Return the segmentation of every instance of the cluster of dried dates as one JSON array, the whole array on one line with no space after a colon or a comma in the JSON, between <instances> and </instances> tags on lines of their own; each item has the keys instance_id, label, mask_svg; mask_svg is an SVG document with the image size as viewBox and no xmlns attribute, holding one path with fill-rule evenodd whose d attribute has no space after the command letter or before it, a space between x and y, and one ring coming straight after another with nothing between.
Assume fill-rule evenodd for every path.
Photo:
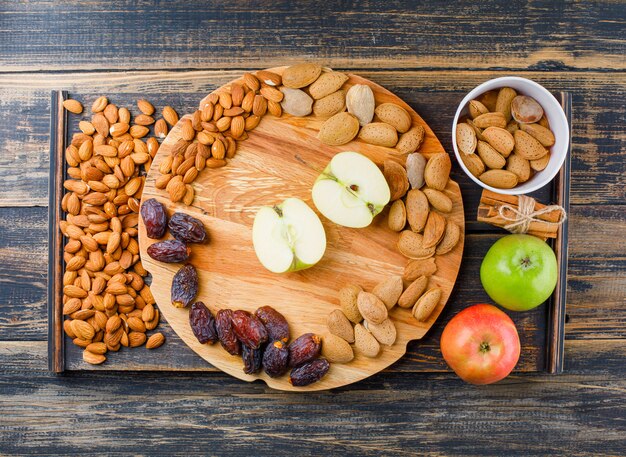
<instances>
[{"instance_id":1,"label":"cluster of dried dates","mask_svg":"<svg viewBox=\"0 0 626 457\"><path fill-rule=\"evenodd\" d=\"M138 100L137 105L141 113L132 118L129 110L111 103L103 96L96 99L91 107L92 117L79 122L80 133L75 134L65 152L68 178L64 183L65 193L61 205L67 219L60 221L61 232L68 238L64 248L65 271L63 279L63 314L68 317L64 322L65 333L73 339L74 344L84 348L83 360L94 365L105 362L107 352L119 350L121 346L136 347L145 344L148 349L159 347L165 341L162 333L154 333L148 339L146 332L158 327L159 313L150 290L143 279L147 274L140 261L137 229L139 205L144 184L143 172L148 170L160 146L155 137L147 137L154 122L154 106L146 100ZM75 114L83 113L83 106L78 100L68 99L62 104L66 110Z\"/></svg>"}]
</instances>

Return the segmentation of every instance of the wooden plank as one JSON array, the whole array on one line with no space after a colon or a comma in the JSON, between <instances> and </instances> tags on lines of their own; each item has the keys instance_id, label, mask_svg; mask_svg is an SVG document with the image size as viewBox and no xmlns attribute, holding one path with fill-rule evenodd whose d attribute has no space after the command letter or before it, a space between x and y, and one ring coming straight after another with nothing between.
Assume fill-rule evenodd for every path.
<instances>
[{"instance_id":1,"label":"wooden plank","mask_svg":"<svg viewBox=\"0 0 626 457\"><path fill-rule=\"evenodd\" d=\"M569 69L625 69L623 29L625 15L621 2L603 1L591 5L583 2L554 3L544 0L536 2L517 0L511 2L485 1L460 10L455 4L444 2L425 5L419 2L387 1L359 3L358 8L346 8L333 2L317 3L263 0L254 2L249 8L224 0L194 5L192 13L187 2L139 3L130 8L127 2L98 0L78 3L12 2L2 8L0 63L4 71L75 70L97 70L162 69L269 67L310 58L336 67L403 68L535 69L539 71Z\"/></svg>"},{"instance_id":2,"label":"wooden plank","mask_svg":"<svg viewBox=\"0 0 626 457\"><path fill-rule=\"evenodd\" d=\"M384 372L348 388L306 395L297 395L274 391L259 383L245 384L222 373L181 373L175 374L122 372L102 373L85 372L56 375L47 372L45 342L0 342L0 408L3 416L0 443L4 454L68 455L89 454L96 446L100 454L126 454L130 448L148 455L179 455L184 446L184 453L242 456L249 455L280 455L283 449L298 446L298 455L422 455L540 455L597 456L624 455L625 379L624 363L626 340L567 341L568 374L557 376L518 373L492 386L476 387L467 385L450 373L418 374ZM484 430L498 430L498 440Z\"/></svg>"},{"instance_id":3,"label":"wooden plank","mask_svg":"<svg viewBox=\"0 0 626 457\"><path fill-rule=\"evenodd\" d=\"M117 104L133 104L137 94L148 97L160 108L168 102L181 113L194 110L201 96L242 73L237 71L94 73L0 75L0 94L5 108L0 113L0 150L7 151L0 158L0 206L18 206L47 205L49 117L50 109L49 90L67 88L89 106L97 95L106 94ZM572 178L576 184L572 187L571 204L622 204L626 198L626 137L620 127L626 120L621 101L626 89L626 73L519 72L518 75L535 79L553 90L565 89L572 92L575 109L573 115L573 133ZM456 105L467 91L485 80L503 74L495 71L470 72L466 71L381 71L367 70L359 73L388 88L409 103L433 129L447 151L452 151L450 131ZM468 225L475 219L475 207L480 192L468 192L476 187L455 163L452 176L462 187ZM23 113L16 126L15 115ZM72 116L72 123L76 123L77 117Z\"/></svg>"}]
</instances>

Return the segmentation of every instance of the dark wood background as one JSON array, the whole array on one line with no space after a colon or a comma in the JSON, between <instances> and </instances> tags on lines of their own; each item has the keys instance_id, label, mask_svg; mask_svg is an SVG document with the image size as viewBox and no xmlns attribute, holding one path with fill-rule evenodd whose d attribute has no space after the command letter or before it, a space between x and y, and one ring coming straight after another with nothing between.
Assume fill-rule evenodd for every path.
<instances>
[{"instance_id":1,"label":"dark wood background","mask_svg":"<svg viewBox=\"0 0 626 457\"><path fill-rule=\"evenodd\" d=\"M623 2L508 1L504 2L360 2L214 2L210 3L136 1L131 6L119 1L65 2L3 2L0 6L0 396L0 454L72 455L94 453L102 455L177 455L182 454L289 455L618 455L626 453L626 365L626 188L625 171L626 7ZM73 372L58 376L47 373L46 310L48 143L51 89L64 88L89 98L101 94L159 94L184 111L193 95L206 92L245 70L297 62L304 58L317 60L333 68L358 72L399 94L424 117L450 151L450 124L458 102L467 91L488 78L513 74L530 77L554 91L567 90L573 95L573 137L569 275L564 375L516 374L499 384L480 388L467 385L445 370L436 347L432 347L432 363L442 371L436 374L414 373L409 359L363 382L336 391L306 395L279 393L259 384L246 384L220 373ZM493 236L485 232L466 251L466 265L477 267ZM482 294L477 274L459 287L458 298L475 300Z\"/></svg>"}]
</instances>

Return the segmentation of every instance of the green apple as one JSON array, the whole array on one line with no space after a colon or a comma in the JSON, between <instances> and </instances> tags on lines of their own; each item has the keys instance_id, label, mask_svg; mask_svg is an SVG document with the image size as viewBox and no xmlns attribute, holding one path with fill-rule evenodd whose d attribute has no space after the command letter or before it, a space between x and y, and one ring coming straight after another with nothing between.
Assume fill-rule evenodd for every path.
<instances>
[{"instance_id":1,"label":"green apple","mask_svg":"<svg viewBox=\"0 0 626 457\"><path fill-rule=\"evenodd\" d=\"M376 215L383 209L390 199L390 192L389 187L382 173L376 164L363 155L356 152L342 152L335 155L328 165L317 179L312 190L313 201L318 210L326 217L337 224L348 227L359 228L368 226Z\"/></svg>"},{"instance_id":2,"label":"green apple","mask_svg":"<svg viewBox=\"0 0 626 457\"><path fill-rule=\"evenodd\" d=\"M252 230L255 253L263 266L272 272L279 273L301 270L313 266L322 258L326 248L326 237L324 229L318 216L305 202L296 198L289 198L278 205L261 207L255 217Z\"/></svg>"},{"instance_id":3,"label":"green apple","mask_svg":"<svg viewBox=\"0 0 626 457\"><path fill-rule=\"evenodd\" d=\"M480 272L481 282L488 295L498 304L510 310L517 311L524 311L532 309L538 306L550 297L556 286L558 272L555 254L545 242L538 238L530 235L517 234L503 237L493 244L482 261Z\"/></svg>"}]
</instances>

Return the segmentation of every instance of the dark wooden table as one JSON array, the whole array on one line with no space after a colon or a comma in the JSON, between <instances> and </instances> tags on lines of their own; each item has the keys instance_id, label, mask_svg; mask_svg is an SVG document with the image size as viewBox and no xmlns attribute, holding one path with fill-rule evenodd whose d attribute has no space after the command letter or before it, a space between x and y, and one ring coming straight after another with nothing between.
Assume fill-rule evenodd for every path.
<instances>
[{"instance_id":1,"label":"dark wooden table","mask_svg":"<svg viewBox=\"0 0 626 457\"><path fill-rule=\"evenodd\" d=\"M133 11L122 1L85 2L3 2L0 6L0 364L0 454L73 455L96 453L100 455L401 455L622 455L626 453L626 215L625 56L626 5L622 2L572 2L528 1L439 3L376 1L349 8L348 2L213 2L194 6L189 2L133 2ZM334 68L358 72L397 93L421 113L450 151L450 127L456 104L466 92L485 79L512 74L533 78L553 91L566 90L573 95L573 138L569 273L564 375L515 374L497 385L473 388L446 371L435 374L414 373L407 362L349 387L323 393L300 395L273 391L261 384L246 384L221 373L73 372L57 375L47 372L46 314L48 142L51 89L65 88L87 96L121 93L166 93L174 106L190 109L183 101L211 89L245 70L297 62L307 57ZM479 283L463 285L479 291Z\"/></svg>"}]
</instances>

